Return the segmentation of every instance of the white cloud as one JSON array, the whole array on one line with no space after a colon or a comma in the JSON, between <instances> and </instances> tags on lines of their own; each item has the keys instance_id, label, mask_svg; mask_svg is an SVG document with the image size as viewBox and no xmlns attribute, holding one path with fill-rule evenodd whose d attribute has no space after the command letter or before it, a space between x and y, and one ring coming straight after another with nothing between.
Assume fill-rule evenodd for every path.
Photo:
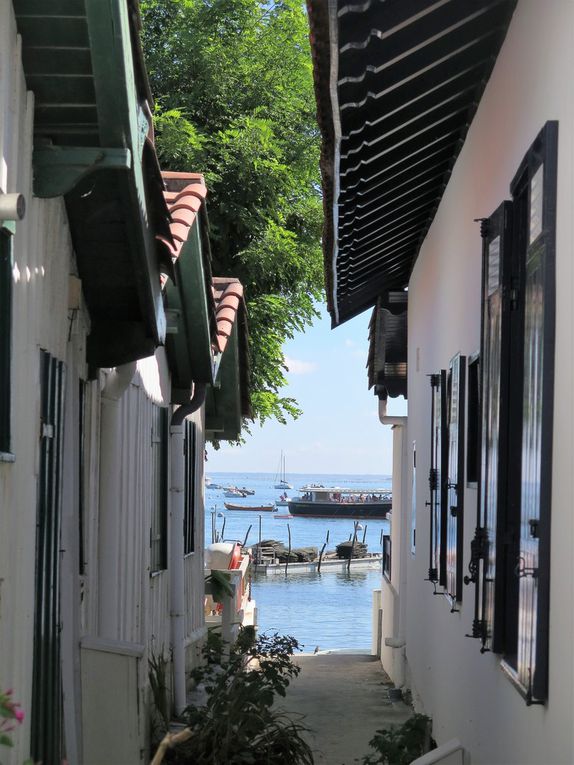
<instances>
[{"instance_id":1,"label":"white cloud","mask_svg":"<svg viewBox=\"0 0 574 765\"><path fill-rule=\"evenodd\" d=\"M318 368L316 363L293 359L286 356L285 359L285 363L289 372L293 374L301 374L299 375L309 374L315 372Z\"/></svg>"}]
</instances>

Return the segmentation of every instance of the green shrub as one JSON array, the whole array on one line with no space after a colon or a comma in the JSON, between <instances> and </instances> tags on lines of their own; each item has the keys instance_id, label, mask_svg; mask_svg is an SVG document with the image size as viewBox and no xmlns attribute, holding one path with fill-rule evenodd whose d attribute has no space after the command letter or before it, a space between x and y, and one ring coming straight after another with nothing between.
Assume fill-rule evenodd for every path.
<instances>
[{"instance_id":1,"label":"green shrub","mask_svg":"<svg viewBox=\"0 0 574 765\"><path fill-rule=\"evenodd\" d=\"M408 765L430 749L430 731L431 721L429 717L421 714L415 714L401 725L384 730L378 730L373 738L369 743L370 747L375 750L377 754L365 756L361 761L363 765Z\"/></svg>"},{"instance_id":2,"label":"green shrub","mask_svg":"<svg viewBox=\"0 0 574 765\"><path fill-rule=\"evenodd\" d=\"M207 700L204 705L186 709L186 722L192 733L190 740L178 748L170 760L183 764L224 765L313 765L313 755L303 736L307 728L273 706L277 696L284 697L290 680L298 675L300 669L292 661L293 653L299 649L297 641L291 637L264 634L256 638L254 630L248 628L242 630L236 643L231 647L229 657L225 657L220 639L215 633L210 635L204 651L206 664L192 673L195 681L205 687Z\"/></svg>"}]
</instances>

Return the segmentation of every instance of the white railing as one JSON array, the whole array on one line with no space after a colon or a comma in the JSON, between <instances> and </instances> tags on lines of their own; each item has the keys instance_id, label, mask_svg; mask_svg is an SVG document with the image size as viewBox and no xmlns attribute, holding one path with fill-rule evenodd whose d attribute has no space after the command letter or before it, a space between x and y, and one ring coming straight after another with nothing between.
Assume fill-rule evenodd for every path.
<instances>
[{"instance_id":1,"label":"white railing","mask_svg":"<svg viewBox=\"0 0 574 765\"><path fill-rule=\"evenodd\" d=\"M414 760L411 765L465 765L465 750L458 739L452 739L444 744Z\"/></svg>"}]
</instances>

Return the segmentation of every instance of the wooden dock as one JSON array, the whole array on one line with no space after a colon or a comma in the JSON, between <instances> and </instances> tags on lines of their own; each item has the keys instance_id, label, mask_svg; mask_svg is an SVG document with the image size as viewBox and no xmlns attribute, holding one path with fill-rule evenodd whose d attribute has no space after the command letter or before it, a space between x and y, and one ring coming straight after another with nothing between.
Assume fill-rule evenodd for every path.
<instances>
[{"instance_id":1,"label":"wooden dock","mask_svg":"<svg viewBox=\"0 0 574 765\"><path fill-rule=\"evenodd\" d=\"M361 558L356 558L351 560L350 566L352 570L357 570L382 569L382 557L380 554ZM258 564L254 561L252 565L254 572L258 575L285 575L285 563L270 563L266 561L262 563ZM347 570L350 561L343 559L324 558L321 563L320 573L337 572L342 572ZM289 562L287 569L287 575L295 573L317 573L318 565L318 560L311 562Z\"/></svg>"}]
</instances>

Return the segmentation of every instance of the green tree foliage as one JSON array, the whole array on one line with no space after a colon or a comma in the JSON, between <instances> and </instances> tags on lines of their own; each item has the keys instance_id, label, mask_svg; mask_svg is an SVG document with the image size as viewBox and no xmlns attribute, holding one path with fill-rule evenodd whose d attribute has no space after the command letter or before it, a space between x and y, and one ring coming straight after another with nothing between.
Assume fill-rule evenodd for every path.
<instances>
[{"instance_id":1,"label":"green tree foliage","mask_svg":"<svg viewBox=\"0 0 574 765\"><path fill-rule=\"evenodd\" d=\"M316 121L307 20L301 0L286 0L274 4L250 0L142 0L143 42L156 108L157 149L163 166L169 169L204 172L210 193L209 206L214 274L238 277L244 284L249 315L252 397L255 414L261 422L271 417L285 423L286 415L299 416L297 402L280 394L286 382L282 344L316 317L315 303L322 298L321 226L322 222L319 169L319 137Z\"/></svg>"}]
</instances>

